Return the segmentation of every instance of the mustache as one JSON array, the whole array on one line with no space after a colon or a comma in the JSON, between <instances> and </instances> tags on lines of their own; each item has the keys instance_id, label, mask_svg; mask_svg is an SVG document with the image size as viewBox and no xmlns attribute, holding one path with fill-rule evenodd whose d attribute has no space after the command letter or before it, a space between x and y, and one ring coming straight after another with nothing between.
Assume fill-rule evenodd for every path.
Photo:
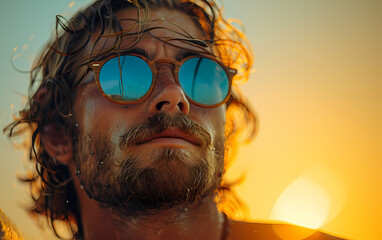
<instances>
[{"instance_id":1,"label":"mustache","mask_svg":"<svg viewBox=\"0 0 382 240\"><path fill-rule=\"evenodd\" d=\"M150 117L144 122L133 126L128 129L124 134L120 136L121 138L119 145L120 149L125 149L143 142L144 140L152 137L162 132L166 129L172 127L177 128L182 131L186 134L192 137L199 143L201 148L204 149L210 146L212 143L211 135L202 127L191 119L186 115L182 113L178 113L174 115L171 115L167 113L161 112Z\"/></svg>"}]
</instances>

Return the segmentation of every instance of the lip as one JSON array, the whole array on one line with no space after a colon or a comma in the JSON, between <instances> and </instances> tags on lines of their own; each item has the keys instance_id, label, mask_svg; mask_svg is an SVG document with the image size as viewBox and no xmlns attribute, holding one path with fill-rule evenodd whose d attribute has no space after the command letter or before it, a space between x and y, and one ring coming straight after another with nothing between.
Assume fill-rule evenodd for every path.
<instances>
[{"instance_id":1,"label":"lip","mask_svg":"<svg viewBox=\"0 0 382 240\"><path fill-rule=\"evenodd\" d=\"M158 134L156 134L142 141L140 144L142 144L150 142L164 142L169 141L167 142L181 141L185 141L197 146L200 146L200 144L194 136L187 134L178 128L170 127Z\"/></svg>"}]
</instances>

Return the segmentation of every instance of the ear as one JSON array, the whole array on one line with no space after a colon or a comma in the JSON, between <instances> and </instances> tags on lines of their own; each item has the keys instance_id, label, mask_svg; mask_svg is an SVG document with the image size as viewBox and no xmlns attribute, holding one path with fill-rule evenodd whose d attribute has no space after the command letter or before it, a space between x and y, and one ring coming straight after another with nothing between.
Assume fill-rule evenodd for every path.
<instances>
[{"instance_id":1,"label":"ear","mask_svg":"<svg viewBox=\"0 0 382 240\"><path fill-rule=\"evenodd\" d=\"M41 139L44 149L51 157L55 159L60 163L66 165L72 161L73 155L73 149L71 140L65 133L62 129L59 129L56 123L51 123L45 126L41 135Z\"/></svg>"},{"instance_id":2,"label":"ear","mask_svg":"<svg viewBox=\"0 0 382 240\"><path fill-rule=\"evenodd\" d=\"M63 130L56 122L52 122L44 126L40 135L41 139L44 149L50 156L50 157L54 159L60 163L66 165L72 160L73 156L73 149L71 140ZM47 88L45 86L41 86L36 92L33 98L36 104L42 104L45 100L48 94Z\"/></svg>"},{"instance_id":3,"label":"ear","mask_svg":"<svg viewBox=\"0 0 382 240\"><path fill-rule=\"evenodd\" d=\"M45 151L54 159L62 164L67 165L72 159L73 154L72 149L72 143L70 139L60 127L58 127L58 123L52 122L45 126L44 126L42 131L40 135L43 146ZM41 104L45 99L48 93L46 87L43 86L35 92L34 100L37 104Z\"/></svg>"}]
</instances>

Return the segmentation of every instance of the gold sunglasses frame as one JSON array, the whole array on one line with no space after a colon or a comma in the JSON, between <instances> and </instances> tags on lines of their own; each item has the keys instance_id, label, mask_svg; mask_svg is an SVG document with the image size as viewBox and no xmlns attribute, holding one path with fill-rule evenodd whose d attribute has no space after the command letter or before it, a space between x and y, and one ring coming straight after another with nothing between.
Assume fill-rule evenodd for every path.
<instances>
[{"instance_id":1,"label":"gold sunglasses frame","mask_svg":"<svg viewBox=\"0 0 382 240\"><path fill-rule=\"evenodd\" d=\"M157 80L157 76L158 72L157 65L161 63L168 63L173 65L174 67L173 73L175 78L176 83L181 87L183 92L189 101L193 104L201 107L208 108L212 108L217 107L225 103L229 98L231 94L232 81L233 77L237 74L237 70L228 67L214 59L210 57L198 55L190 56L185 58L180 61L168 58L164 58L156 60L150 60L147 58L138 54L130 53L129 54L113 55L109 56L101 61L94 61L90 62L90 68L94 72L95 76L95 81L98 88L102 95L111 102L123 105L133 104L138 103L145 100L152 92L156 84ZM148 65L152 73L152 81L151 85L146 94L139 98L133 101L129 102L125 101L121 101L114 99L105 93L102 88L100 82L100 72L105 63L110 60L117 57L121 57L122 56L134 56L139 58L145 61ZM181 86L179 80L179 75L178 75L180 68L184 62L192 58L196 58L201 57L212 60L218 64L223 68L227 75L229 83L229 87L227 95L222 101L216 104L212 105L208 105L200 103L195 101L190 97L189 97Z\"/></svg>"}]
</instances>

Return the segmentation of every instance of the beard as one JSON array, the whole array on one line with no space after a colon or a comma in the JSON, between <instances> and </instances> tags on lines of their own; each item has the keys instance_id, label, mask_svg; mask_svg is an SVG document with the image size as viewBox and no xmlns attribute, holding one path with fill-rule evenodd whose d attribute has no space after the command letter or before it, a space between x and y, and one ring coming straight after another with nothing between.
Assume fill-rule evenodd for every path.
<instances>
[{"instance_id":1,"label":"beard","mask_svg":"<svg viewBox=\"0 0 382 240\"><path fill-rule=\"evenodd\" d=\"M75 147L75 162L77 166L76 174L89 197L98 201L104 206L110 208L116 208L125 215L140 215L158 210L168 209L183 204L191 204L196 202L200 199L210 195L220 187L224 163L224 137L220 136L216 138L213 145L210 134L198 124L192 121L188 116L181 113L174 115L159 113L149 118L146 122L131 127L122 135L119 145L113 148L111 142L100 136L83 133L77 134L78 143ZM183 148L161 147L142 154L134 153L134 147L150 137L160 133L170 127L174 127L193 137L200 145L194 148ZM115 157L117 150L124 153L124 157ZM142 166L142 162L149 159L150 164Z\"/></svg>"}]
</instances>

